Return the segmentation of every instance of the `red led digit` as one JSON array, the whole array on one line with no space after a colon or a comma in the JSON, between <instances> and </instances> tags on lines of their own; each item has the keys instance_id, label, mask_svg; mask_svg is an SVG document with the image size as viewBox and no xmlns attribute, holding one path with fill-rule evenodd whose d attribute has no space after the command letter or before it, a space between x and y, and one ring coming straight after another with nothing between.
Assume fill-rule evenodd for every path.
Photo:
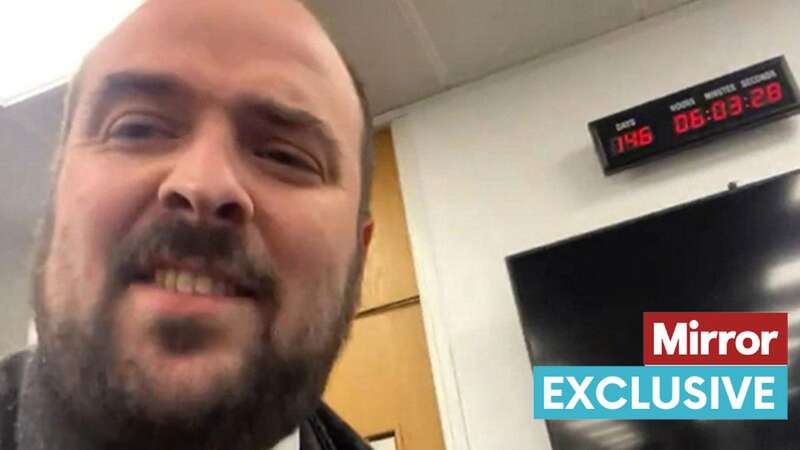
<instances>
[{"instance_id":1,"label":"red led digit","mask_svg":"<svg viewBox=\"0 0 800 450\"><path fill-rule=\"evenodd\" d=\"M766 96L769 103L772 103L780 101L783 98L781 86L778 82L771 82L766 87Z\"/></svg>"},{"instance_id":2,"label":"red led digit","mask_svg":"<svg viewBox=\"0 0 800 450\"><path fill-rule=\"evenodd\" d=\"M682 113L674 116L673 118L674 130L676 134L681 134L686 132L690 129L688 117L687 117L686 113Z\"/></svg>"},{"instance_id":3,"label":"red led digit","mask_svg":"<svg viewBox=\"0 0 800 450\"><path fill-rule=\"evenodd\" d=\"M700 128L706 124L706 120L700 108L696 108L689 111L689 123L691 128L694 129Z\"/></svg>"},{"instance_id":4,"label":"red led digit","mask_svg":"<svg viewBox=\"0 0 800 450\"><path fill-rule=\"evenodd\" d=\"M729 105L729 112L731 116L736 116L742 113L744 109L743 108L743 103L742 98L738 95L735 95L728 97Z\"/></svg>"},{"instance_id":5,"label":"red led digit","mask_svg":"<svg viewBox=\"0 0 800 450\"><path fill-rule=\"evenodd\" d=\"M714 121L720 121L724 120L728 116L726 108L726 102L723 100L716 100L711 105L711 109L712 117Z\"/></svg>"},{"instance_id":6,"label":"red led digit","mask_svg":"<svg viewBox=\"0 0 800 450\"><path fill-rule=\"evenodd\" d=\"M636 131L625 134L624 137L625 143L627 147L631 149L639 146L638 138L636 132L634 132Z\"/></svg>"},{"instance_id":7,"label":"red led digit","mask_svg":"<svg viewBox=\"0 0 800 450\"><path fill-rule=\"evenodd\" d=\"M760 86L750 90L750 106L753 108L759 108L764 105L765 93L764 88Z\"/></svg>"},{"instance_id":8,"label":"red led digit","mask_svg":"<svg viewBox=\"0 0 800 450\"><path fill-rule=\"evenodd\" d=\"M653 142L653 134L650 126L646 126L638 129L638 138L640 146L647 146Z\"/></svg>"},{"instance_id":9,"label":"red led digit","mask_svg":"<svg viewBox=\"0 0 800 450\"><path fill-rule=\"evenodd\" d=\"M622 154L625 150L624 146L624 142L621 136L618 136L614 138L614 145L616 154Z\"/></svg>"}]
</instances>

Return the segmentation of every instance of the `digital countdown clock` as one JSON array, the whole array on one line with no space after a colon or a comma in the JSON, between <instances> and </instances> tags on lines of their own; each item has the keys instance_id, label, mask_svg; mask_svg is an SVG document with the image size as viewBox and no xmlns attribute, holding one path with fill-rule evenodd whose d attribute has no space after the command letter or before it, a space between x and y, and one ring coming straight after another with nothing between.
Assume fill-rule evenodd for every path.
<instances>
[{"instance_id":1,"label":"digital countdown clock","mask_svg":"<svg viewBox=\"0 0 800 450\"><path fill-rule=\"evenodd\" d=\"M800 112L797 86L785 59L781 56L751 66L589 123L589 129L605 174L611 174L657 156L674 153L719 136L745 128L762 124Z\"/></svg>"}]
</instances>

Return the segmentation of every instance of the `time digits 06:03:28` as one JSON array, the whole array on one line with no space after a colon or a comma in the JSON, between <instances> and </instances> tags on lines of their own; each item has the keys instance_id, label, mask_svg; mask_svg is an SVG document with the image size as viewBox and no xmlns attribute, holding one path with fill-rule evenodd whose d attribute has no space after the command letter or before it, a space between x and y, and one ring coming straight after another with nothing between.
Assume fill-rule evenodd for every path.
<instances>
[{"instance_id":1,"label":"time digits 06:03:28","mask_svg":"<svg viewBox=\"0 0 800 450\"><path fill-rule=\"evenodd\" d=\"M765 85L755 87L749 90L747 96L735 94L713 101L708 109L696 108L674 115L673 122L675 135L679 135L695 129L701 128L710 122L720 122L732 117L742 115L748 109L754 110L779 101L783 98L782 86L777 82L772 82Z\"/></svg>"}]
</instances>

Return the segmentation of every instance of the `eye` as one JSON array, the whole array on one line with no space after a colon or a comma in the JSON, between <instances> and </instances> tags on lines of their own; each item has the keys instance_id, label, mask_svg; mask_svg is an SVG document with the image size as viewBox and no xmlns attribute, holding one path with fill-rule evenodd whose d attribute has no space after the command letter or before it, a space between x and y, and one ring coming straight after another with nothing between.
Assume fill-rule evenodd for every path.
<instances>
[{"instance_id":1,"label":"eye","mask_svg":"<svg viewBox=\"0 0 800 450\"><path fill-rule=\"evenodd\" d=\"M107 139L111 140L126 141L141 141L155 139L173 139L177 137L175 130L163 119L150 115L138 113L127 114L114 121L109 128L107 134Z\"/></svg>"},{"instance_id":2,"label":"eye","mask_svg":"<svg viewBox=\"0 0 800 450\"><path fill-rule=\"evenodd\" d=\"M318 163L310 156L306 153L298 149L293 148L287 145L279 144L272 144L267 147L255 150L254 153L257 157L266 161L275 163L281 166L312 173L320 174L321 170Z\"/></svg>"}]
</instances>

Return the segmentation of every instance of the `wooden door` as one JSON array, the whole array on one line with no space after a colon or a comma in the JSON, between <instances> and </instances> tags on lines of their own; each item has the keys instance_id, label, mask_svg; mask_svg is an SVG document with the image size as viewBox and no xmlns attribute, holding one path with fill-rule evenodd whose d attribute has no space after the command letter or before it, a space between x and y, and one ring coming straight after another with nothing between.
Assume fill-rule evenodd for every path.
<instances>
[{"instance_id":1,"label":"wooden door","mask_svg":"<svg viewBox=\"0 0 800 450\"><path fill-rule=\"evenodd\" d=\"M376 225L365 270L362 292L362 304L353 326L351 337L333 371L323 399L364 437L393 441L394 447L400 450L444 450L444 446L435 395L404 211L391 135L388 129L376 134L376 167L373 181L371 206Z\"/></svg>"}]
</instances>

